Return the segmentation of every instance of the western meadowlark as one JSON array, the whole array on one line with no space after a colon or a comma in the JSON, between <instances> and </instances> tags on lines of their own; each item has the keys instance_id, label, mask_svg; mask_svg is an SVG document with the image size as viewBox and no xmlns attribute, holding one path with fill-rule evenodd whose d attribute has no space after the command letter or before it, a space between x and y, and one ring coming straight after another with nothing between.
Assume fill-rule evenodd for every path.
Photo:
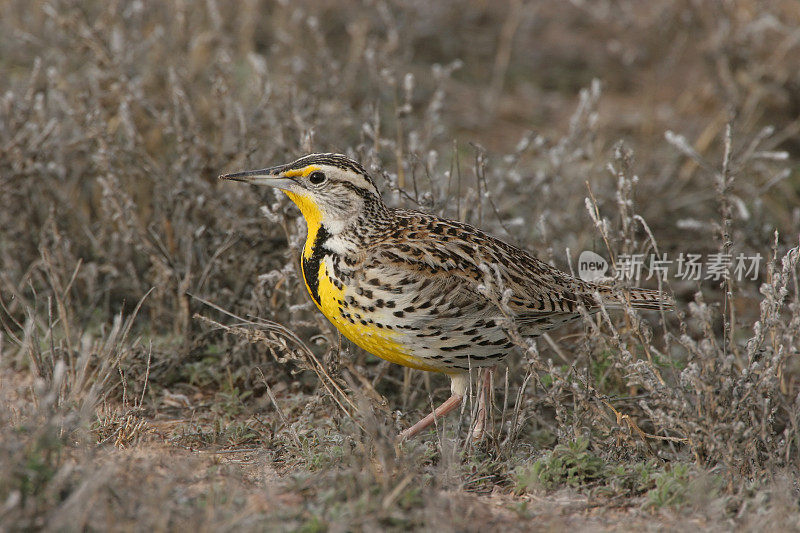
<instances>
[{"instance_id":1,"label":"western meadowlark","mask_svg":"<svg viewBox=\"0 0 800 533\"><path fill-rule=\"evenodd\" d=\"M662 309L672 304L661 292L629 288L624 295L616 294L609 287L577 279L472 226L425 213L387 207L374 181L360 164L339 153L310 154L286 165L224 175L219 178L278 187L298 206L307 224L307 236L301 258L301 270L309 294L322 313L352 342L382 359L416 369L446 373L451 379L451 397L421 421L399 434L408 439L458 407L467 390L470 369L486 367L483 386L479 389L478 418L472 436L479 437L485 424L486 392L491 382L490 368L505 358L514 345L504 328L510 317L522 335L535 336L578 317L581 304L590 312L598 310L600 302L611 307L620 306L623 300L637 309Z\"/></svg>"}]
</instances>

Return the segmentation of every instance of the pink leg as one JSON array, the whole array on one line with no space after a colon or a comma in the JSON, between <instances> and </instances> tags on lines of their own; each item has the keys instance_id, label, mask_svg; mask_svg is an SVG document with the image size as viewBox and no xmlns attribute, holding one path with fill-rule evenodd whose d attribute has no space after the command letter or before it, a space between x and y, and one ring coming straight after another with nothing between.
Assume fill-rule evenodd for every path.
<instances>
[{"instance_id":1,"label":"pink leg","mask_svg":"<svg viewBox=\"0 0 800 533\"><path fill-rule=\"evenodd\" d=\"M434 423L436 420L445 416L460 405L462 401L462 397L453 395L451 397L438 407L431 413L409 428L401 432L399 436L401 440L405 440L414 436Z\"/></svg>"},{"instance_id":2,"label":"pink leg","mask_svg":"<svg viewBox=\"0 0 800 533\"><path fill-rule=\"evenodd\" d=\"M478 406L475 424L472 430L472 440L479 441L483 439L485 432L487 421L487 411L490 403L492 384L492 380L494 368L490 367L483 370L483 382L478 395Z\"/></svg>"},{"instance_id":3,"label":"pink leg","mask_svg":"<svg viewBox=\"0 0 800 533\"><path fill-rule=\"evenodd\" d=\"M464 375L451 376L451 396L431 413L409 428L403 431L399 435L399 439L402 441L407 439L413 437L434 423L440 418L444 417L455 409L461 404L466 388L468 381L468 376Z\"/></svg>"}]
</instances>

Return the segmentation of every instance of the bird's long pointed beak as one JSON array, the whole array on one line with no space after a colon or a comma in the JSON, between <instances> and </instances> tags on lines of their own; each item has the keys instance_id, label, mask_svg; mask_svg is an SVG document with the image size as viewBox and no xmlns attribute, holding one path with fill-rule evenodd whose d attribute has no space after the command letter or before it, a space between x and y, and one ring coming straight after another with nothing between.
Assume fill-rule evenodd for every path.
<instances>
[{"instance_id":1,"label":"bird's long pointed beak","mask_svg":"<svg viewBox=\"0 0 800 533\"><path fill-rule=\"evenodd\" d=\"M219 179L235 181L259 185L267 185L281 188L289 183L290 179L279 175L281 167L274 167L265 169L246 171L220 175Z\"/></svg>"}]
</instances>

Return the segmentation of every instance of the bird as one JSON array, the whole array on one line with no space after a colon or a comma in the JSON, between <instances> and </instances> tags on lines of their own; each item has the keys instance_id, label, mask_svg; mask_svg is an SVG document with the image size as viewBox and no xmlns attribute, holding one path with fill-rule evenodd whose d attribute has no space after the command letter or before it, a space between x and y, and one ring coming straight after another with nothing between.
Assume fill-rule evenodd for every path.
<instances>
[{"instance_id":1,"label":"bird","mask_svg":"<svg viewBox=\"0 0 800 533\"><path fill-rule=\"evenodd\" d=\"M507 358L515 344L509 335L509 319L523 336L534 337L581 317L581 307L591 313L605 306L612 308L626 305L642 309L670 309L673 305L671 298L660 291L638 288L619 289L571 276L524 251L469 224L418 211L388 207L370 174L355 160L338 153L312 153L284 165L221 175L220 179L274 187L282 191L299 209L307 225L307 235L299 261L304 284L318 310L351 342L382 359L411 368L446 374L450 379L451 397L421 420L398 434L401 441L415 436L463 404L472 370L483 369L483 384L478 390L478 409L472 437L481 439L486 423L487 401L494 367Z\"/></svg>"}]
</instances>

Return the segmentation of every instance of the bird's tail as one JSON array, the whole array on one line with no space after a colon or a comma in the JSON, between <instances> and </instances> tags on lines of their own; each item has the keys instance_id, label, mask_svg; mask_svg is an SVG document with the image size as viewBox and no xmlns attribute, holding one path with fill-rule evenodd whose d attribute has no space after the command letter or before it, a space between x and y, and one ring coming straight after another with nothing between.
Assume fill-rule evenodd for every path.
<instances>
[{"instance_id":1,"label":"bird's tail","mask_svg":"<svg viewBox=\"0 0 800 533\"><path fill-rule=\"evenodd\" d=\"M637 288L613 288L606 286L599 286L598 289L604 305L614 308L623 308L629 306L639 309L662 310L672 310L675 305L674 301L669 295L662 291L649 289Z\"/></svg>"}]
</instances>

